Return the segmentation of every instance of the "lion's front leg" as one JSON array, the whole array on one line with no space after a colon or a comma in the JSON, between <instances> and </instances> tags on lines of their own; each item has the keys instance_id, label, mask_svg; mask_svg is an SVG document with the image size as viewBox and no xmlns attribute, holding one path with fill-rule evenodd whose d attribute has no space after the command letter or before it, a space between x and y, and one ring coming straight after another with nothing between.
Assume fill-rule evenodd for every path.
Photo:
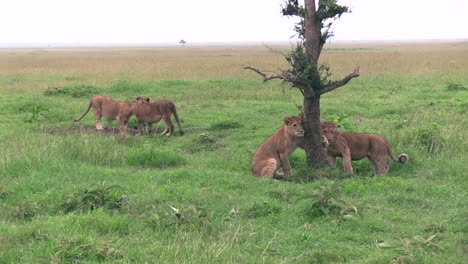
<instances>
[{"instance_id":1,"label":"lion's front leg","mask_svg":"<svg viewBox=\"0 0 468 264\"><path fill-rule=\"evenodd\" d=\"M119 124L120 131L122 135L126 135L127 133L127 129L128 119L123 119L119 117L118 116L117 120Z\"/></svg>"},{"instance_id":2,"label":"lion's front leg","mask_svg":"<svg viewBox=\"0 0 468 264\"><path fill-rule=\"evenodd\" d=\"M280 160L283 170L284 174L283 177L288 177L292 176L292 172L291 167L289 161L289 155L288 155L284 153L279 153Z\"/></svg>"},{"instance_id":3,"label":"lion's front leg","mask_svg":"<svg viewBox=\"0 0 468 264\"><path fill-rule=\"evenodd\" d=\"M328 153L326 154L328 162L328 163L331 168L335 168L336 166L336 157Z\"/></svg>"},{"instance_id":4,"label":"lion's front leg","mask_svg":"<svg viewBox=\"0 0 468 264\"><path fill-rule=\"evenodd\" d=\"M143 135L143 120L139 119L137 119L138 133L137 132L136 136Z\"/></svg>"},{"instance_id":5,"label":"lion's front leg","mask_svg":"<svg viewBox=\"0 0 468 264\"><path fill-rule=\"evenodd\" d=\"M152 127L153 123L149 122L147 122L146 130L147 134L151 134L152 132Z\"/></svg>"}]
</instances>

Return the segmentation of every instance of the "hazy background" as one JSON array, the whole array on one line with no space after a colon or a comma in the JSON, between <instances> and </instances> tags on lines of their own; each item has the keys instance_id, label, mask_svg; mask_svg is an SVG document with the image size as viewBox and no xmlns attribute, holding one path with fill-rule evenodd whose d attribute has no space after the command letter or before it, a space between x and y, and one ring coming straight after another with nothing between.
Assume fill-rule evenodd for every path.
<instances>
[{"instance_id":1,"label":"hazy background","mask_svg":"<svg viewBox=\"0 0 468 264\"><path fill-rule=\"evenodd\" d=\"M222 0L181 0L175 1L157 0L16 0L0 2L0 45L4 47L20 45L28 46L40 44L44 45L123 44L151 45L158 44L177 44L182 38L190 44L229 42L252 42L265 43L281 41L289 41L293 33L294 19L281 16L281 5L285 0L238 0L234 1ZM335 36L331 41L419 40L468 39L468 20L466 14L468 7L468 1L462 0L395 0L391 1L365 0L343 0L338 3L347 5L352 9L352 13L343 15L334 25Z\"/></svg>"}]
</instances>

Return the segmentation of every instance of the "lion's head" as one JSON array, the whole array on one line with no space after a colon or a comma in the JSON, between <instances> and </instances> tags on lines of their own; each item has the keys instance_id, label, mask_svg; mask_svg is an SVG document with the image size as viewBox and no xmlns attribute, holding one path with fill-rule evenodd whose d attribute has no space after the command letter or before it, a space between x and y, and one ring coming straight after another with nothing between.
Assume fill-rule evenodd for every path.
<instances>
[{"instance_id":1,"label":"lion's head","mask_svg":"<svg viewBox=\"0 0 468 264\"><path fill-rule=\"evenodd\" d=\"M136 102L139 103L148 103L150 102L150 98L144 98L139 96L136 98Z\"/></svg>"},{"instance_id":2,"label":"lion's head","mask_svg":"<svg viewBox=\"0 0 468 264\"><path fill-rule=\"evenodd\" d=\"M303 121L301 117L299 116L294 116L290 117L286 117L284 118L284 122L287 128L288 133L296 137L303 137L304 135Z\"/></svg>"},{"instance_id":3,"label":"lion's head","mask_svg":"<svg viewBox=\"0 0 468 264\"><path fill-rule=\"evenodd\" d=\"M335 135L337 122L335 121L331 122L320 122L321 132L323 136L327 139L329 143L333 142Z\"/></svg>"}]
</instances>

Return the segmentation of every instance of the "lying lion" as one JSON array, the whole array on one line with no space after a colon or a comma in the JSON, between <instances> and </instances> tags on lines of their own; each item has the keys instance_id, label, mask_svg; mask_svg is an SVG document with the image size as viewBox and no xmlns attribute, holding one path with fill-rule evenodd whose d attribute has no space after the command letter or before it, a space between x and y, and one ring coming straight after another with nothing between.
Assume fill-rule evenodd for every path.
<instances>
[{"instance_id":1,"label":"lying lion","mask_svg":"<svg viewBox=\"0 0 468 264\"><path fill-rule=\"evenodd\" d=\"M110 120L117 120L119 124L120 130L122 134L126 134L127 124L133 112L133 108L136 103L128 102L119 102L115 101L108 97L101 95L96 95L91 99L87 109L81 116L74 120L76 122L80 121L89 111L92 107L94 112L95 118L94 123L97 130L100 131L104 130L101 120L102 116Z\"/></svg>"},{"instance_id":2,"label":"lying lion","mask_svg":"<svg viewBox=\"0 0 468 264\"><path fill-rule=\"evenodd\" d=\"M267 178L273 177L273 175L281 177L288 177L292 175L289 159L290 154L301 144L304 135L304 131L302 123L302 118L298 116L284 117L284 125L278 129L276 133L275 133L259 146L253 158L252 165L252 173L257 176ZM283 174L277 172L278 168L283 168Z\"/></svg>"},{"instance_id":3,"label":"lying lion","mask_svg":"<svg viewBox=\"0 0 468 264\"><path fill-rule=\"evenodd\" d=\"M174 126L171 119L173 114L178 125L179 131L182 136L184 134L174 103L170 100L166 99L157 101L149 104L149 98L137 97L136 101L137 101L133 109L133 112L136 118L138 127L138 136L143 134L142 126L143 128L143 122L147 122L147 133L151 133L153 123L156 123L163 119L165 123L165 128L161 134L162 135L171 136L174 131Z\"/></svg>"},{"instance_id":4,"label":"lying lion","mask_svg":"<svg viewBox=\"0 0 468 264\"><path fill-rule=\"evenodd\" d=\"M329 143L328 147L326 149L327 158L331 167L335 167L336 163L336 157L342 157L343 163L344 171L353 175L353 169L351 165L351 160L359 160L366 157L371 161L375 175L389 172L389 165L386 159L388 154L394 162L405 163L409 158L407 154L401 154L397 157L395 157L391 149L387 140L383 136L375 134L347 133L336 130L336 121L333 122L321 122L321 132L327 139Z\"/></svg>"}]
</instances>

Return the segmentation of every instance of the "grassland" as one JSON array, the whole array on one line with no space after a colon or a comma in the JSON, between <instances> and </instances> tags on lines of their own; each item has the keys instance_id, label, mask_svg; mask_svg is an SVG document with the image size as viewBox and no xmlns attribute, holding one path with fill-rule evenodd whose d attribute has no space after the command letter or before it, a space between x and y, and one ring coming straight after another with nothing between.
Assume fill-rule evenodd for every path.
<instances>
[{"instance_id":1,"label":"grassland","mask_svg":"<svg viewBox=\"0 0 468 264\"><path fill-rule=\"evenodd\" d=\"M392 164L389 175L371 176L372 167L367 160L353 162L356 174L352 176L342 173L341 168L316 171L305 166L305 153L299 149L290 157L294 175L289 181L259 179L250 174L250 163L257 146L280 126L284 116L298 114L294 104L302 104L299 92L278 81L264 84L256 74L241 69L247 65L273 72L286 66L283 58L262 46L239 46L67 49L0 49L0 263L465 263L468 256L467 158L468 150L468 42L428 44L364 44L328 45L321 59L330 65L335 77L339 78L361 65L361 77L322 98L322 119L339 117L347 131L380 133L389 140L395 152L409 154L411 160L406 164ZM155 134L138 137L91 133L93 118L91 113L78 124L71 121L84 111L89 99L95 92L120 100L132 100L139 95L156 99L169 98L175 101L186 135L167 138ZM274 46L278 50L285 50L288 46ZM116 122L104 122L108 126L117 126Z\"/></svg>"}]
</instances>

